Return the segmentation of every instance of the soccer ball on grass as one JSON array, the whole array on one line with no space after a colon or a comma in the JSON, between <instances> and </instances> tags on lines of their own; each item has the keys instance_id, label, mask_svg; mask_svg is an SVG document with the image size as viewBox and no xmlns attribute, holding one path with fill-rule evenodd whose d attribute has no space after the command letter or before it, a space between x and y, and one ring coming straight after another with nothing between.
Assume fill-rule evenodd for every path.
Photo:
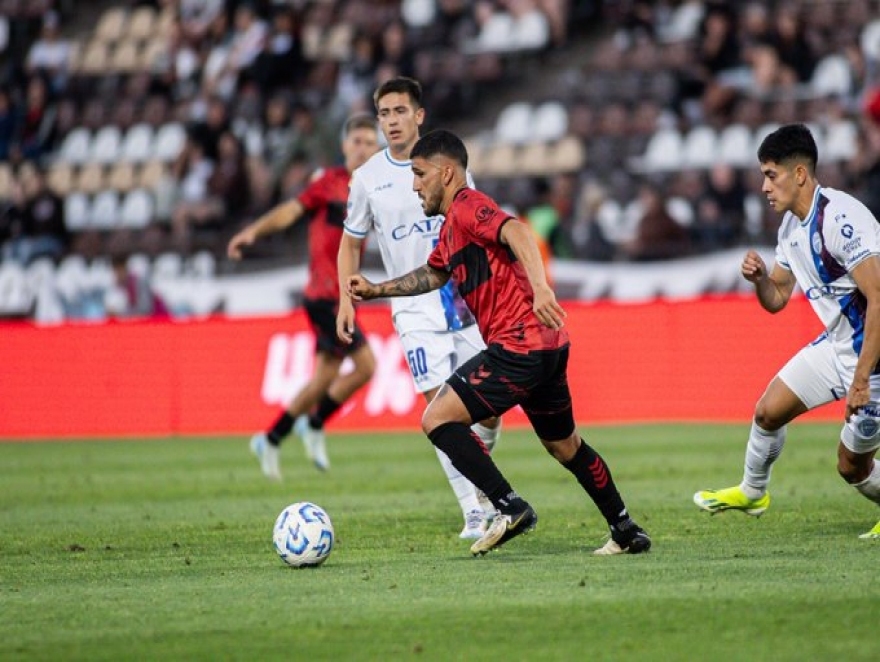
<instances>
[{"instance_id":1,"label":"soccer ball on grass","mask_svg":"<svg viewBox=\"0 0 880 662\"><path fill-rule=\"evenodd\" d=\"M288 506L281 512L276 520L273 531L273 541L276 552L287 565L294 567L318 566L324 562L331 553L335 538L333 526L328 515L322 508L311 502L298 502Z\"/></svg>"}]
</instances>

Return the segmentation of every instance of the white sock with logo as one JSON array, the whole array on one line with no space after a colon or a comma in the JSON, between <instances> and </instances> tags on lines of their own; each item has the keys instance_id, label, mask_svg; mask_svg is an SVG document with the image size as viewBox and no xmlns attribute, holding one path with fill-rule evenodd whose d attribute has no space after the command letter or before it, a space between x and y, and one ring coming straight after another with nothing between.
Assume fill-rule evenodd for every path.
<instances>
[{"instance_id":1,"label":"white sock with logo","mask_svg":"<svg viewBox=\"0 0 880 662\"><path fill-rule=\"evenodd\" d=\"M499 417L497 426L494 428L487 427L480 422L477 422L471 425L471 429L481 440L489 451L491 453L500 437L501 425L501 421Z\"/></svg>"},{"instance_id":2,"label":"white sock with logo","mask_svg":"<svg viewBox=\"0 0 880 662\"><path fill-rule=\"evenodd\" d=\"M443 451L435 447L436 454L445 473L452 489L458 501L464 516L473 511L478 510L482 510L477 497L477 491L474 485L458 471Z\"/></svg>"},{"instance_id":3,"label":"white sock with logo","mask_svg":"<svg viewBox=\"0 0 880 662\"><path fill-rule=\"evenodd\" d=\"M869 500L880 505L880 463L874 459L871 472L867 478L862 482L853 484L853 487Z\"/></svg>"},{"instance_id":4,"label":"white sock with logo","mask_svg":"<svg viewBox=\"0 0 880 662\"><path fill-rule=\"evenodd\" d=\"M786 435L786 426L774 431L768 431L757 425L753 419L746 451L743 480L740 487L745 495L751 499L758 499L766 493L773 464L782 451Z\"/></svg>"}]
</instances>

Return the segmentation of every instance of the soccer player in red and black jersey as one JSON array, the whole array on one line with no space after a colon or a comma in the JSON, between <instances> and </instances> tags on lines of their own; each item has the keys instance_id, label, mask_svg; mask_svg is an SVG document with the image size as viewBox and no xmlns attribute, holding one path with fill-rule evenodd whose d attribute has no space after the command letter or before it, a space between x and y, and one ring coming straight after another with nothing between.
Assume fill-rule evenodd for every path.
<instances>
[{"instance_id":1,"label":"soccer player in red and black jersey","mask_svg":"<svg viewBox=\"0 0 880 662\"><path fill-rule=\"evenodd\" d=\"M251 449L259 459L263 473L271 479L280 480L279 445L295 426L302 439L308 456L320 470L330 469L322 426L346 400L371 379L376 362L362 330L356 328L354 343L343 343L336 337L336 321L338 302L337 256L342 235L351 173L369 159L378 149L378 135L374 117L365 114L351 117L344 127L342 145L345 165L327 169L317 174L307 188L296 198L279 205L243 229L230 240L227 251L230 258L241 259L243 247L253 244L259 237L283 230L309 215L309 279L304 294L304 306L316 338L316 361L314 373L311 379L265 433L257 433L251 440ZM339 372L343 359L350 356L356 368L345 376Z\"/></svg>"},{"instance_id":2,"label":"soccer player in red and black jersey","mask_svg":"<svg viewBox=\"0 0 880 662\"><path fill-rule=\"evenodd\" d=\"M421 294L443 286L451 277L476 319L488 348L455 370L423 414L422 427L432 443L447 454L456 468L489 497L499 513L483 537L471 546L472 554L483 554L536 527L537 515L531 506L515 492L469 427L473 421L499 415L520 404L548 452L573 474L609 523L612 538L594 553L601 555L645 552L651 547L650 538L630 517L604 460L577 434L567 376L570 338L563 327L565 314L548 283L539 250L529 227L501 210L491 198L466 186L467 151L460 138L445 130L429 132L416 143L411 154L414 185L427 215L445 214L440 240L425 265L397 278L374 284L359 274L349 278L348 291L353 300Z\"/></svg>"}]
</instances>

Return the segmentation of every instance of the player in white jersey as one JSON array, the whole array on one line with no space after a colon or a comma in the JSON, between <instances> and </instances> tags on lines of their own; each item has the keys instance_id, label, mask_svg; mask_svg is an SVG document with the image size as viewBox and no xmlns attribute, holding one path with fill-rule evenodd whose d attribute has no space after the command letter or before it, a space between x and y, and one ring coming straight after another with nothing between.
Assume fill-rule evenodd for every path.
<instances>
[{"instance_id":1,"label":"player in white jersey","mask_svg":"<svg viewBox=\"0 0 880 662\"><path fill-rule=\"evenodd\" d=\"M350 186L347 214L339 254L340 303L336 329L341 339L350 342L355 316L353 305L344 288L349 276L359 272L361 245L370 230L374 230L388 278L401 276L424 264L438 240L443 216L426 217L417 194L413 190L413 177L409 154L419 135L425 112L421 104L421 85L413 79L399 76L382 84L374 94L379 123L389 145L355 171ZM417 389L430 402L453 371L485 347L475 320L450 282L441 290L414 297L400 297L391 300L392 317ZM460 504L465 523L459 537L476 539L482 536L494 511L490 503L452 464L442 451L434 449ZM489 451L495 446L500 420L494 418L474 424L473 429Z\"/></svg>"},{"instance_id":2,"label":"player in white jersey","mask_svg":"<svg viewBox=\"0 0 880 662\"><path fill-rule=\"evenodd\" d=\"M783 126L766 137L757 151L764 179L762 189L774 209L784 213L778 235L776 263L770 271L755 251L748 251L741 266L743 276L754 284L759 303L772 314L784 309L797 284L826 328L824 333L797 353L777 374L758 401L746 451L742 484L728 489L698 491L693 498L698 507L712 513L733 508L758 517L769 507L770 496L767 490L772 464L782 451L787 423L803 413L834 400L845 399L845 419L837 449L839 475L866 498L880 505L880 466L874 457L880 444L880 227L870 211L856 199L841 191L821 187L816 179L817 148L809 129L801 124ZM880 522L860 538L880 538Z\"/></svg>"}]
</instances>

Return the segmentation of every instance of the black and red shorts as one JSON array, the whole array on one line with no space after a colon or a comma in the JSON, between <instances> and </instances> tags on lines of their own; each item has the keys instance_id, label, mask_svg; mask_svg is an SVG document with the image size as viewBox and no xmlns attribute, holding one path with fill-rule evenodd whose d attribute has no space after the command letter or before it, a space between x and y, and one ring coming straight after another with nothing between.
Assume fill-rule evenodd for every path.
<instances>
[{"instance_id":1,"label":"black and red shorts","mask_svg":"<svg viewBox=\"0 0 880 662\"><path fill-rule=\"evenodd\" d=\"M459 367L446 382L461 398L473 420L479 421L492 416L499 416L515 406L521 406L536 433L541 440L555 441L568 437L575 429L571 395L567 379L569 345L553 350L533 351L527 354L513 353L496 344L490 346Z\"/></svg>"},{"instance_id":2,"label":"black and red shorts","mask_svg":"<svg viewBox=\"0 0 880 662\"><path fill-rule=\"evenodd\" d=\"M338 302L334 299L311 299L305 298L303 304L316 338L316 351L325 353L337 358L342 358L352 353L364 345L367 341L364 334L356 321L353 336L352 344L347 344L339 340L336 331L336 322L338 310Z\"/></svg>"}]
</instances>

